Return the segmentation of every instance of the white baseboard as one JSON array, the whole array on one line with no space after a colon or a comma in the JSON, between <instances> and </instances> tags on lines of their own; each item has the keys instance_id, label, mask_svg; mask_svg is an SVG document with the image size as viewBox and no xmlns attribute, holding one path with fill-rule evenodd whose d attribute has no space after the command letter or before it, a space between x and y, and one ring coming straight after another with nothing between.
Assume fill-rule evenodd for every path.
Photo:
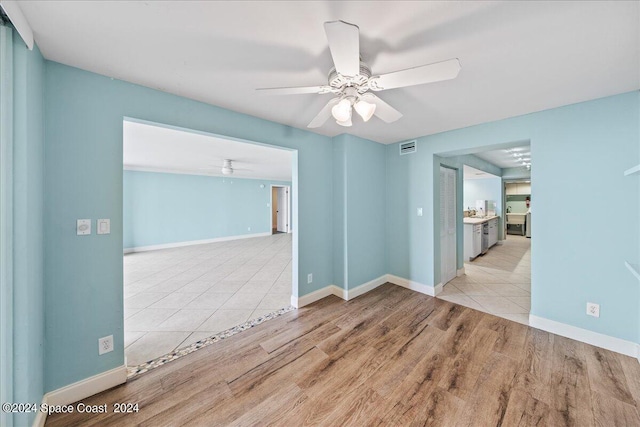
<instances>
[{"instance_id":1,"label":"white baseboard","mask_svg":"<svg viewBox=\"0 0 640 427\"><path fill-rule=\"evenodd\" d=\"M32 427L44 427L46 422L47 414L47 413L39 411L38 411L32 425ZM45 403L44 401L43 399L43 403Z\"/></svg>"},{"instance_id":2,"label":"white baseboard","mask_svg":"<svg viewBox=\"0 0 640 427\"><path fill-rule=\"evenodd\" d=\"M334 295L338 296L342 298L341 293L342 289L334 285L329 285L323 288L322 288L304 296L298 297L292 295L291 300L291 305L296 308L300 308L310 304L317 301L330 295Z\"/></svg>"},{"instance_id":3,"label":"white baseboard","mask_svg":"<svg viewBox=\"0 0 640 427\"><path fill-rule=\"evenodd\" d=\"M387 274L349 290L344 289L335 285L329 285L304 296L300 297L291 296L291 305L297 308L303 307L330 295L334 295L346 301L353 299L378 287L387 282Z\"/></svg>"},{"instance_id":4,"label":"white baseboard","mask_svg":"<svg viewBox=\"0 0 640 427\"><path fill-rule=\"evenodd\" d=\"M532 327L589 344L619 353L636 358L640 361L639 345L633 342L614 337L555 321L529 314L529 325Z\"/></svg>"},{"instance_id":5,"label":"white baseboard","mask_svg":"<svg viewBox=\"0 0 640 427\"><path fill-rule=\"evenodd\" d=\"M434 287L430 286L414 281L396 276L395 275L387 274L387 281L414 291L422 293L427 295L434 296L441 292L443 287L444 286L440 283Z\"/></svg>"},{"instance_id":6,"label":"white baseboard","mask_svg":"<svg viewBox=\"0 0 640 427\"><path fill-rule=\"evenodd\" d=\"M358 286L352 289L342 290L343 294L342 298L348 301L366 293L388 282L386 274L379 277L368 282Z\"/></svg>"},{"instance_id":7,"label":"white baseboard","mask_svg":"<svg viewBox=\"0 0 640 427\"><path fill-rule=\"evenodd\" d=\"M127 378L127 367L124 365L96 375L47 393L44 395L42 403L52 406L61 405L68 405L106 390L126 382ZM47 414L39 411L33 423L34 427L40 427L45 425Z\"/></svg>"},{"instance_id":8,"label":"white baseboard","mask_svg":"<svg viewBox=\"0 0 640 427\"><path fill-rule=\"evenodd\" d=\"M465 269L465 267L461 267L463 268L458 269L456 273L457 278L458 277L462 276L466 274Z\"/></svg>"},{"instance_id":9,"label":"white baseboard","mask_svg":"<svg viewBox=\"0 0 640 427\"><path fill-rule=\"evenodd\" d=\"M208 239L164 244L145 246L126 248L123 250L125 254L137 252L141 252L181 247L204 244L251 238L268 236L272 236L271 232L263 232L265 233L260 233L241 235L223 237Z\"/></svg>"}]
</instances>

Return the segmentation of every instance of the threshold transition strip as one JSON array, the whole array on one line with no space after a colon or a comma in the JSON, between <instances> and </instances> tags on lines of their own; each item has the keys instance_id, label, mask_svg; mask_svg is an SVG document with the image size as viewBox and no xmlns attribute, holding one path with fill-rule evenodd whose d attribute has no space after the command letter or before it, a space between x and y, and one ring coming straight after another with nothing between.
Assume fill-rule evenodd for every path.
<instances>
[{"instance_id":1,"label":"threshold transition strip","mask_svg":"<svg viewBox=\"0 0 640 427\"><path fill-rule=\"evenodd\" d=\"M130 379L136 376L156 368L185 356L195 351L213 344L221 340L229 337L258 325L266 321L271 320L295 309L292 305L288 307L266 314L255 319L251 319L240 325L231 328L189 345L139 365L135 366L127 366L127 378Z\"/></svg>"}]
</instances>

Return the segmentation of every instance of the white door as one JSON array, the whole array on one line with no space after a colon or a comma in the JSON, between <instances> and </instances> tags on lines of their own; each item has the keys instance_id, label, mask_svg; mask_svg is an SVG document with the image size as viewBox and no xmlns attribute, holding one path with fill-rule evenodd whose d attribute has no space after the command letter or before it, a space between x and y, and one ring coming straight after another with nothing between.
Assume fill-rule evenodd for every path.
<instances>
[{"instance_id":1,"label":"white door","mask_svg":"<svg viewBox=\"0 0 640 427\"><path fill-rule=\"evenodd\" d=\"M278 232L288 232L288 187L278 187L277 190L277 228L276 226Z\"/></svg>"},{"instance_id":2,"label":"white door","mask_svg":"<svg viewBox=\"0 0 640 427\"><path fill-rule=\"evenodd\" d=\"M456 277L457 268L456 255L456 171L452 169L440 167L440 213L441 219L440 223L441 251L441 283L444 284Z\"/></svg>"}]
</instances>

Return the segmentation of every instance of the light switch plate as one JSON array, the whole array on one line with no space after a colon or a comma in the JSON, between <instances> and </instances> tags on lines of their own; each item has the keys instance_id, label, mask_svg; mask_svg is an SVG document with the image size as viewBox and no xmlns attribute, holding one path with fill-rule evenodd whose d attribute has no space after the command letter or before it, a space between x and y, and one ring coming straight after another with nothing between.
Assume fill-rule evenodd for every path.
<instances>
[{"instance_id":1,"label":"light switch plate","mask_svg":"<svg viewBox=\"0 0 640 427\"><path fill-rule=\"evenodd\" d=\"M419 207L418 209L417 207L417 216L421 216L419 217L423 216L423 208Z\"/></svg>"},{"instance_id":2,"label":"light switch plate","mask_svg":"<svg viewBox=\"0 0 640 427\"><path fill-rule=\"evenodd\" d=\"M91 233L91 219L78 219L77 222L77 235L90 235Z\"/></svg>"},{"instance_id":3,"label":"light switch plate","mask_svg":"<svg viewBox=\"0 0 640 427\"><path fill-rule=\"evenodd\" d=\"M97 234L110 234L110 219L98 219L97 222Z\"/></svg>"}]
</instances>

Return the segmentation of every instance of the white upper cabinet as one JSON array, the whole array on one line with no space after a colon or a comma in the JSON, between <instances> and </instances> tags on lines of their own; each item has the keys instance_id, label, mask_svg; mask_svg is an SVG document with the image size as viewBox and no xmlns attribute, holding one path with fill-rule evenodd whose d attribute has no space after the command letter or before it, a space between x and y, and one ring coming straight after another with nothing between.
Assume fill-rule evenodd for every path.
<instances>
[{"instance_id":1,"label":"white upper cabinet","mask_svg":"<svg viewBox=\"0 0 640 427\"><path fill-rule=\"evenodd\" d=\"M506 183L506 195L531 195L531 183Z\"/></svg>"}]
</instances>

